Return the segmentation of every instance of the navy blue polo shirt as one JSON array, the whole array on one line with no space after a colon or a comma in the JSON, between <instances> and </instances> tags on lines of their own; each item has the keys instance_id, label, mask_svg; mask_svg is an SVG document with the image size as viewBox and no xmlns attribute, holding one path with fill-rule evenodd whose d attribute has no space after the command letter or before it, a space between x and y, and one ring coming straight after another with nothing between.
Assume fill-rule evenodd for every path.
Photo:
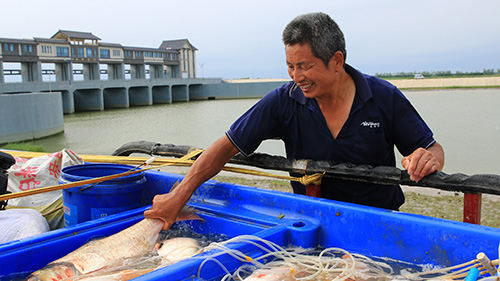
<instances>
[{"instance_id":1,"label":"navy blue polo shirt","mask_svg":"<svg viewBox=\"0 0 500 281\"><path fill-rule=\"evenodd\" d=\"M299 87L292 81L270 92L233 123L226 134L241 153L248 156L256 150L263 140L279 138L284 141L287 158L296 159L328 160L337 163L351 163L357 165L366 164L374 166L395 166L394 146L405 156L410 154L419 147L428 148L435 142L432 132L405 96L394 86L386 81L361 73L347 64L345 69L355 82L356 90L354 101L347 121L335 139L331 133L315 99L306 98ZM404 203L404 196L399 186L388 186L327 178L322 179L321 193L324 198L396 210ZM305 194L305 187L299 183L291 182L295 193Z\"/></svg>"}]
</instances>

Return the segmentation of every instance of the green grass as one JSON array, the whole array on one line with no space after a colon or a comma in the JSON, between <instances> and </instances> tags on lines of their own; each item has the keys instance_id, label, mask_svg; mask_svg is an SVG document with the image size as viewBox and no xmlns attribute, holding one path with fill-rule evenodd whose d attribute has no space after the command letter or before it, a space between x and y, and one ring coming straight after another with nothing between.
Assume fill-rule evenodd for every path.
<instances>
[{"instance_id":1,"label":"green grass","mask_svg":"<svg viewBox=\"0 0 500 281\"><path fill-rule=\"evenodd\" d=\"M45 152L43 146L39 145L36 145L32 143L14 142L16 143L9 143L5 145L0 147L0 148L4 149L13 150L27 151L34 152Z\"/></svg>"},{"instance_id":2,"label":"green grass","mask_svg":"<svg viewBox=\"0 0 500 281\"><path fill-rule=\"evenodd\" d=\"M458 192L454 196L448 195L434 196L424 195L413 192L405 192L406 201L400 209L403 212L439 218L456 221L463 221L463 196L460 196ZM481 225L500 228L500 218L497 214L500 207L500 201L497 199L483 196L481 211Z\"/></svg>"}]
</instances>

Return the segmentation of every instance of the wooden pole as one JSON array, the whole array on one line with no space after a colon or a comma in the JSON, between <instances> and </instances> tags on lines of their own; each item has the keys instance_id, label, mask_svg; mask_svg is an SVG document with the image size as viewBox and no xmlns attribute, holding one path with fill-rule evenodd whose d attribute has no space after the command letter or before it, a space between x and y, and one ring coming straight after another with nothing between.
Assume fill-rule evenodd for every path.
<instances>
[{"instance_id":1,"label":"wooden pole","mask_svg":"<svg viewBox=\"0 0 500 281\"><path fill-rule=\"evenodd\" d=\"M463 218L463 222L471 223L476 224L481 224L481 215L482 197L482 193L464 193L464 197Z\"/></svg>"},{"instance_id":2,"label":"wooden pole","mask_svg":"<svg viewBox=\"0 0 500 281\"><path fill-rule=\"evenodd\" d=\"M321 197L321 185L315 185L311 184L306 186L306 194L307 196L316 197Z\"/></svg>"}]
</instances>

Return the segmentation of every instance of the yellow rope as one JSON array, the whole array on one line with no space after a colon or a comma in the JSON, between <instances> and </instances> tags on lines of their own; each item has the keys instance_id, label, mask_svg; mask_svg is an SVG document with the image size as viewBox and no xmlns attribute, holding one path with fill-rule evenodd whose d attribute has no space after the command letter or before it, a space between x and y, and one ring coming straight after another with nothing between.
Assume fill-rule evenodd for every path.
<instances>
[{"instance_id":1,"label":"yellow rope","mask_svg":"<svg viewBox=\"0 0 500 281\"><path fill-rule=\"evenodd\" d=\"M261 176L277 178L287 180L295 181L299 182L304 185L319 185L321 184L321 180L325 172L321 173L317 173L312 175L305 175L301 177L285 176L278 175L249 169L233 167L229 167L225 166L223 170L240 173Z\"/></svg>"},{"instance_id":2,"label":"yellow rope","mask_svg":"<svg viewBox=\"0 0 500 281\"><path fill-rule=\"evenodd\" d=\"M44 187L15 193L0 195L0 201L42 193L78 186L100 182L140 172L151 169L156 169L161 167L174 165L179 166L190 166L195 162L189 159L205 151L200 149L191 152L178 159L164 158L155 159L148 167L138 170L96 178L74 182L53 186ZM325 172L299 177L285 176L238 167L224 166L222 170L245 174L275 178L299 182L304 185L320 185ZM130 164L142 164L149 158L143 157L115 156L85 155L79 155L84 161L89 162L111 163ZM27 158L38 157L46 154L39 153L16 151L4 151L16 157Z\"/></svg>"}]
</instances>

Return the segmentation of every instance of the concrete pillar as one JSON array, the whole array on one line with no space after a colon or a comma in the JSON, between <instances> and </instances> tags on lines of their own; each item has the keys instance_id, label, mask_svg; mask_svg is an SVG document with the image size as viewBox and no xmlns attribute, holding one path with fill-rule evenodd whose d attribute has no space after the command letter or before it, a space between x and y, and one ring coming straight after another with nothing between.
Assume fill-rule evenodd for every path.
<instances>
[{"instance_id":1,"label":"concrete pillar","mask_svg":"<svg viewBox=\"0 0 500 281\"><path fill-rule=\"evenodd\" d=\"M167 65L164 65L164 72L163 77L166 78L172 78L172 71L171 66Z\"/></svg>"},{"instance_id":2,"label":"concrete pillar","mask_svg":"<svg viewBox=\"0 0 500 281\"><path fill-rule=\"evenodd\" d=\"M83 65L83 69L84 79L85 81L92 80L100 80L100 68L98 63L86 63L84 64Z\"/></svg>"},{"instance_id":3,"label":"concrete pillar","mask_svg":"<svg viewBox=\"0 0 500 281\"><path fill-rule=\"evenodd\" d=\"M181 66L175 65L173 66L172 67L172 76L170 77L175 78L181 78L181 74L180 67Z\"/></svg>"},{"instance_id":4,"label":"concrete pillar","mask_svg":"<svg viewBox=\"0 0 500 281\"><path fill-rule=\"evenodd\" d=\"M107 70L108 76L108 80L121 80L125 79L125 71L124 64L122 63L120 64L108 64Z\"/></svg>"},{"instance_id":5,"label":"concrete pillar","mask_svg":"<svg viewBox=\"0 0 500 281\"><path fill-rule=\"evenodd\" d=\"M166 67L164 77L167 78L177 78L181 77L180 72L180 67L176 65L166 65Z\"/></svg>"},{"instance_id":6,"label":"concrete pillar","mask_svg":"<svg viewBox=\"0 0 500 281\"><path fill-rule=\"evenodd\" d=\"M69 60L68 62L56 63L55 66L56 81L60 82L63 81L68 81L73 80L73 77L72 64Z\"/></svg>"},{"instance_id":7,"label":"concrete pillar","mask_svg":"<svg viewBox=\"0 0 500 281\"><path fill-rule=\"evenodd\" d=\"M22 82L42 82L41 63L40 61L37 62L22 62L21 65L21 70Z\"/></svg>"},{"instance_id":8,"label":"concrete pillar","mask_svg":"<svg viewBox=\"0 0 500 281\"><path fill-rule=\"evenodd\" d=\"M150 79L158 79L163 78L163 65L151 64L149 69Z\"/></svg>"},{"instance_id":9,"label":"concrete pillar","mask_svg":"<svg viewBox=\"0 0 500 281\"><path fill-rule=\"evenodd\" d=\"M74 97L74 93L66 90L62 90L64 91L61 91L63 106L63 110L64 114L70 114L75 112L75 106Z\"/></svg>"},{"instance_id":10,"label":"concrete pillar","mask_svg":"<svg viewBox=\"0 0 500 281\"><path fill-rule=\"evenodd\" d=\"M131 63L130 68L131 79L145 79L146 75L145 69L145 65L143 64L132 64Z\"/></svg>"},{"instance_id":11,"label":"concrete pillar","mask_svg":"<svg viewBox=\"0 0 500 281\"><path fill-rule=\"evenodd\" d=\"M4 77L3 61L0 60L0 84L4 83L5 82Z\"/></svg>"},{"instance_id":12,"label":"concrete pillar","mask_svg":"<svg viewBox=\"0 0 500 281\"><path fill-rule=\"evenodd\" d=\"M192 59L192 64L193 74L192 78L196 78L197 76L196 60L195 51L191 51Z\"/></svg>"}]
</instances>

